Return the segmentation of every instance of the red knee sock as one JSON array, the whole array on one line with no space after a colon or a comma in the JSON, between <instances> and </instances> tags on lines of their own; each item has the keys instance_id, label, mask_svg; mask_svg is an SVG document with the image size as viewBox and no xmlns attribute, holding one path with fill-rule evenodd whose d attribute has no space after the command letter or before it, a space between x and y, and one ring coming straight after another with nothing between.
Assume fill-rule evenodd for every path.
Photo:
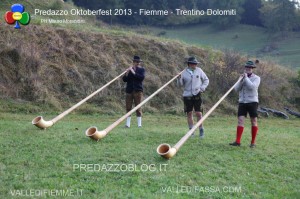
<instances>
[{"instance_id":1,"label":"red knee sock","mask_svg":"<svg viewBox=\"0 0 300 199\"><path fill-rule=\"evenodd\" d=\"M252 131L251 129L252 137L251 144L255 144L255 139L258 131L258 127L256 126L252 126Z\"/></svg>"},{"instance_id":2,"label":"red knee sock","mask_svg":"<svg viewBox=\"0 0 300 199\"><path fill-rule=\"evenodd\" d=\"M244 128L243 126L237 126L236 140L237 141L235 142L240 144L241 139Z\"/></svg>"}]
</instances>

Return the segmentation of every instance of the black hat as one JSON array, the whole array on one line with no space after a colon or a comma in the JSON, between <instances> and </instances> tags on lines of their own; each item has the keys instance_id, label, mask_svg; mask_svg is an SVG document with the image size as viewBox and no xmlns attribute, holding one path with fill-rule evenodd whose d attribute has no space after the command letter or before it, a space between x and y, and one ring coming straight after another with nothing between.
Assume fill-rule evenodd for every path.
<instances>
[{"instance_id":1,"label":"black hat","mask_svg":"<svg viewBox=\"0 0 300 199\"><path fill-rule=\"evenodd\" d=\"M140 58L140 57L135 55L133 58L133 61L139 62L143 62Z\"/></svg>"},{"instance_id":2,"label":"black hat","mask_svg":"<svg viewBox=\"0 0 300 199\"><path fill-rule=\"evenodd\" d=\"M197 64L201 62L198 62L198 61L195 57L191 56L193 57L189 57L187 62L189 65L189 63L193 64Z\"/></svg>"},{"instance_id":3,"label":"black hat","mask_svg":"<svg viewBox=\"0 0 300 199\"><path fill-rule=\"evenodd\" d=\"M252 68L256 68L256 66L254 62L252 61L248 61L245 63L245 67ZM256 63L258 63L257 61Z\"/></svg>"}]
</instances>

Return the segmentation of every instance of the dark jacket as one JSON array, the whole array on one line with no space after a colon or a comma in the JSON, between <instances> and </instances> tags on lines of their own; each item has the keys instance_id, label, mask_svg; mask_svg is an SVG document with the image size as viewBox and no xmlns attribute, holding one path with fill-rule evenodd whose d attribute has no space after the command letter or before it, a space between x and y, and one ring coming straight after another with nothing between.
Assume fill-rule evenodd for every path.
<instances>
[{"instance_id":1,"label":"dark jacket","mask_svg":"<svg viewBox=\"0 0 300 199\"><path fill-rule=\"evenodd\" d=\"M135 75L130 71L127 76L125 74L123 77L123 81L126 82L127 82L126 91L126 93L132 93L134 91L143 91L143 83L142 83L145 77L145 69L141 67L137 67L135 71Z\"/></svg>"}]
</instances>

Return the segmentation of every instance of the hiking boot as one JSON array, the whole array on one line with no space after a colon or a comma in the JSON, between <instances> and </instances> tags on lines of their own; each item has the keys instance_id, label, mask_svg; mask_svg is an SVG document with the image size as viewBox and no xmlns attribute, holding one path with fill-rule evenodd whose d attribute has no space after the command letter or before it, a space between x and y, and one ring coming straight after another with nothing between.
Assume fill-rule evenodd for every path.
<instances>
[{"instance_id":1,"label":"hiking boot","mask_svg":"<svg viewBox=\"0 0 300 199\"><path fill-rule=\"evenodd\" d=\"M235 142L231 143L229 143L229 145L234 146L240 146L242 144Z\"/></svg>"},{"instance_id":2,"label":"hiking boot","mask_svg":"<svg viewBox=\"0 0 300 199\"><path fill-rule=\"evenodd\" d=\"M200 134L199 135L202 140L204 137L204 129L202 127L200 130Z\"/></svg>"},{"instance_id":3,"label":"hiking boot","mask_svg":"<svg viewBox=\"0 0 300 199\"><path fill-rule=\"evenodd\" d=\"M255 148L257 146L254 144L250 144L249 148L250 147L251 148Z\"/></svg>"}]
</instances>

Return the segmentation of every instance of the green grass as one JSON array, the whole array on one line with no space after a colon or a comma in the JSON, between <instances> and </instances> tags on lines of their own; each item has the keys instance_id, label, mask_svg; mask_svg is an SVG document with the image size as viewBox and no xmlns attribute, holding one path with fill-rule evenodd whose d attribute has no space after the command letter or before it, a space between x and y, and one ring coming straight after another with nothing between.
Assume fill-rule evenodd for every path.
<instances>
[{"instance_id":1,"label":"green grass","mask_svg":"<svg viewBox=\"0 0 300 199\"><path fill-rule=\"evenodd\" d=\"M280 38L280 33L267 33L264 28L245 25L238 25L223 31L217 30L209 25L195 25L195 26L176 28L172 29L158 28L153 29L154 34L158 34L160 32L165 31L166 33L164 37L175 39L191 44L211 47L215 49L232 49L238 51L243 54L248 54L251 56L260 58L263 57L293 68L300 68L300 65L298 59L300 55L300 33L289 33L288 37L284 39ZM266 53L258 53L259 50L263 49L265 45L269 45L274 42L278 48L279 55L280 56ZM234 37L238 34L238 38Z\"/></svg>"},{"instance_id":2,"label":"green grass","mask_svg":"<svg viewBox=\"0 0 300 199\"><path fill-rule=\"evenodd\" d=\"M234 140L235 134L236 118L232 116L211 116L205 122L205 139L199 140L198 135L188 140L171 160L166 160L157 155L156 150L157 146L162 143L168 143L173 146L187 131L186 120L184 116L168 115L155 115L145 114L143 118L143 128L136 128L136 118L132 117L132 128L128 129L122 128L124 123L119 125L102 140L97 143L84 136L84 131L90 126L95 125L100 129L104 129L122 115L85 115L71 114L47 130L41 130L31 125L31 121L37 114L14 114L1 112L0 117L0 142L1 146L0 155L0 198L13 198L10 192L16 190L72 190L76 192L72 198L296 198L300 197L299 167L300 137L299 133L300 125L300 120L295 118L288 120L272 118L259 120L259 131L257 139L257 148L249 149L250 136L249 120L247 123L240 148L229 147L228 143ZM112 164L137 165L137 171L112 172L100 171L81 171L73 168L77 164L107 165ZM144 169L152 163L157 168L166 164L166 169L161 171L139 171L144 164ZM48 121L56 115L44 115ZM231 191L222 190L230 187ZM65 198L59 196L49 198ZM76 193L82 190L82 195ZM209 189L206 193L205 186Z\"/></svg>"},{"instance_id":3,"label":"green grass","mask_svg":"<svg viewBox=\"0 0 300 199\"><path fill-rule=\"evenodd\" d=\"M262 28L247 26L238 26L222 31L214 29L211 25L197 25L196 26L176 28L177 29L166 29L166 36L168 37L182 40L190 44L198 44L210 46L217 49L228 48L233 48L242 52L248 52L257 49L261 48L263 44L269 37L264 33L264 29ZM239 35L237 39L233 39L235 35Z\"/></svg>"}]
</instances>

